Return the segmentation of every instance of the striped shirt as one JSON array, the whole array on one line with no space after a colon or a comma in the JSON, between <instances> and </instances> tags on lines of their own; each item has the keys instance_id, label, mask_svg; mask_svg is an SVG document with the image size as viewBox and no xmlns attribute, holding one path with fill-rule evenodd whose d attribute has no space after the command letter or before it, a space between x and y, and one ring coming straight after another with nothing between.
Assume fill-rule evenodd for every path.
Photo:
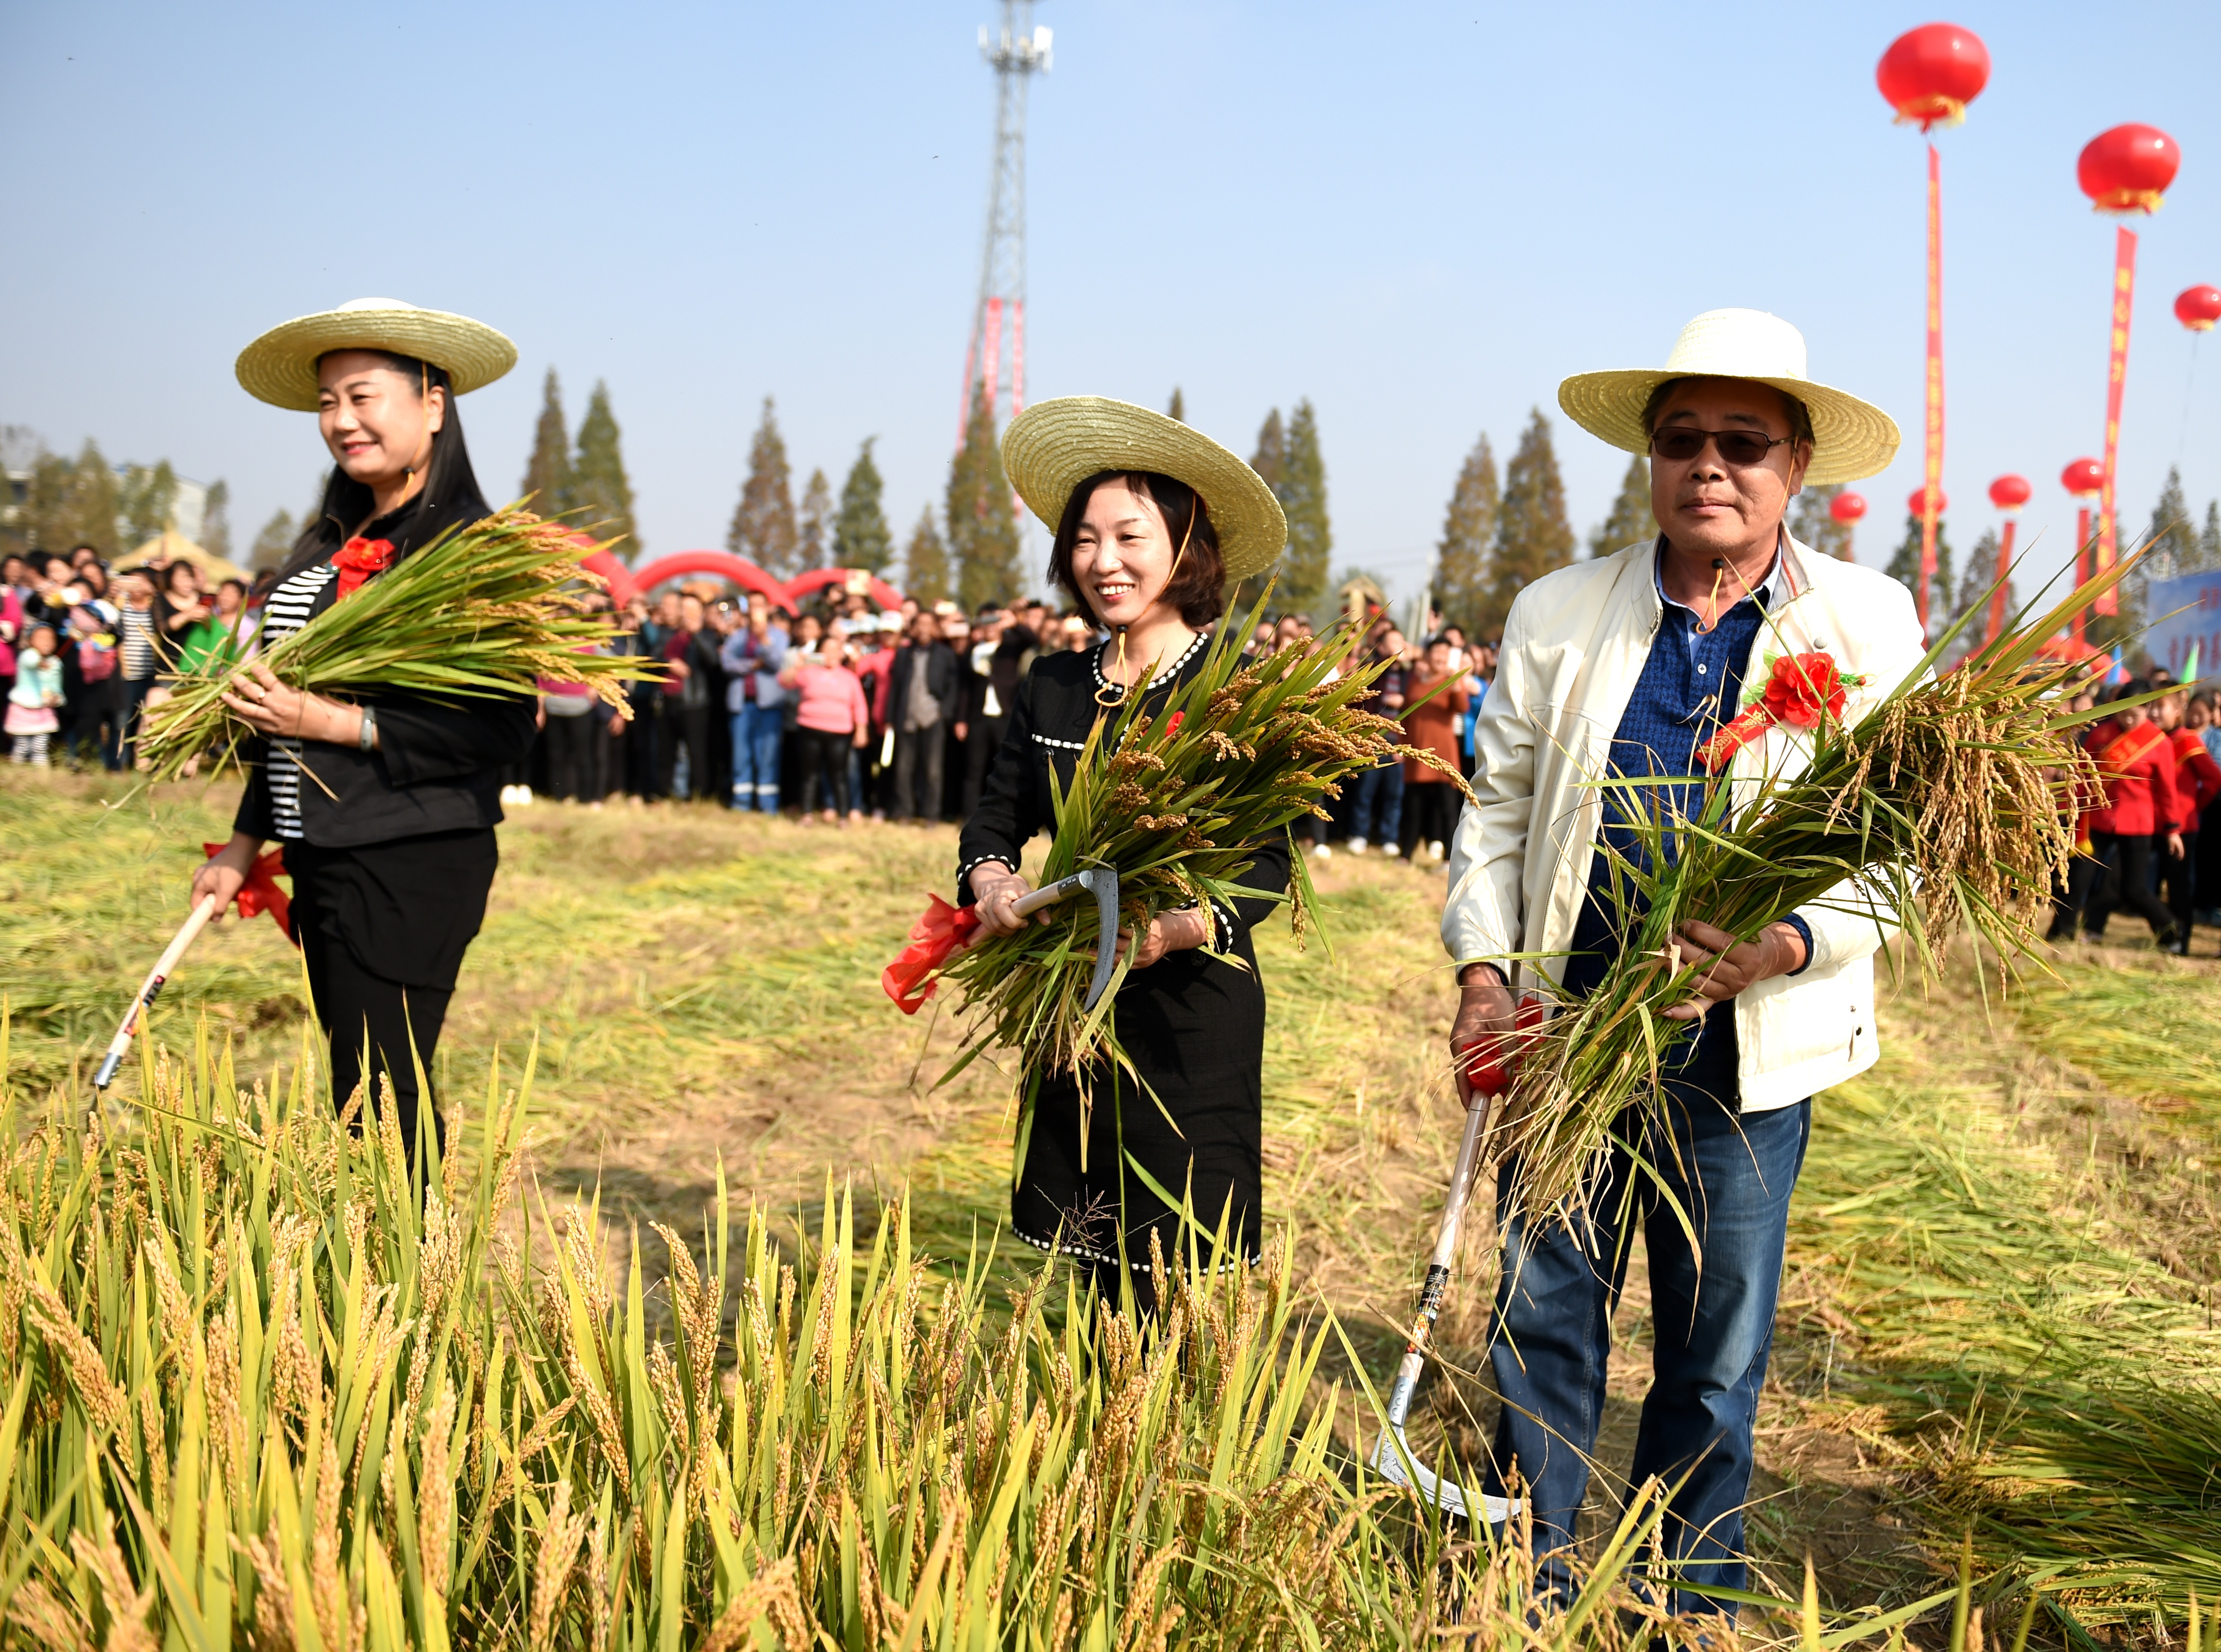
<instances>
[{"instance_id":1,"label":"striped shirt","mask_svg":"<svg viewBox=\"0 0 2221 1652\"><path fill-rule=\"evenodd\" d=\"M303 628L318 598L339 572L332 563L327 562L298 572L272 588L264 612L259 641L266 648ZM278 838L300 842L306 836L300 810L302 742L296 738L272 737L265 773L271 799L272 827Z\"/></svg>"},{"instance_id":2,"label":"striped shirt","mask_svg":"<svg viewBox=\"0 0 2221 1652\"><path fill-rule=\"evenodd\" d=\"M119 614L121 664L126 680L142 681L154 675L156 663L152 642L153 615L152 610L124 607Z\"/></svg>"}]
</instances>

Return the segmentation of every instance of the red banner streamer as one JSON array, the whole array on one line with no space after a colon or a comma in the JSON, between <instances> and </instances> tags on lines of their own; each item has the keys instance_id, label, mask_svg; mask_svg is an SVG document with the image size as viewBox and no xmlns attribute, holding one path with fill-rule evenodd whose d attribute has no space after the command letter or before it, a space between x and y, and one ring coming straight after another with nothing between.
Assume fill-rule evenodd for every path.
<instances>
[{"instance_id":1,"label":"red banner streamer","mask_svg":"<svg viewBox=\"0 0 2221 1652\"><path fill-rule=\"evenodd\" d=\"M1986 641L1995 642L2005 632L2006 616L2007 578L2011 568L2017 523L2014 518L2008 516L2004 525L1993 577L1996 583L1991 599Z\"/></svg>"},{"instance_id":2,"label":"red banner streamer","mask_svg":"<svg viewBox=\"0 0 2221 1652\"><path fill-rule=\"evenodd\" d=\"M1942 348L1940 157L1934 144L1928 145L1927 259L1924 487L1922 516L1923 529L1919 580L1915 591L1918 616L1925 638L1930 617L1930 593L1936 571L1937 510L1941 497L1943 436L1943 390Z\"/></svg>"},{"instance_id":3,"label":"red banner streamer","mask_svg":"<svg viewBox=\"0 0 2221 1652\"><path fill-rule=\"evenodd\" d=\"M270 850L257 860L237 893L236 902L241 919L251 919L266 911L288 939L291 939L289 895L274 882L276 877L290 875L284 866L282 847ZM203 842L204 854L212 858L226 846Z\"/></svg>"},{"instance_id":4,"label":"red banner streamer","mask_svg":"<svg viewBox=\"0 0 2221 1652\"><path fill-rule=\"evenodd\" d=\"M2106 410L2095 573L2101 574L2112 568L2117 559L2116 504L2117 458L2131 312L2137 236L2124 227L2117 230L2117 258L2113 289ZM2110 589L2099 596L2094 605L2096 612L2110 615L2118 613L2117 593Z\"/></svg>"}]
</instances>

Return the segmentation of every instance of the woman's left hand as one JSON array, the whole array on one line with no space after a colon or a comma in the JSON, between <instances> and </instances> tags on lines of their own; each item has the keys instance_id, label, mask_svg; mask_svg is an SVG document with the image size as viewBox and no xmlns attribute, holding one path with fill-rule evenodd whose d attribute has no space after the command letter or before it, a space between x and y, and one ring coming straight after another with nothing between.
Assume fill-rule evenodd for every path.
<instances>
[{"instance_id":1,"label":"woman's left hand","mask_svg":"<svg viewBox=\"0 0 2221 1652\"><path fill-rule=\"evenodd\" d=\"M241 719L260 734L342 744L356 742L360 734L361 709L295 689L277 679L262 661L253 661L234 677L222 702Z\"/></svg>"},{"instance_id":2,"label":"woman's left hand","mask_svg":"<svg viewBox=\"0 0 2221 1652\"><path fill-rule=\"evenodd\" d=\"M1131 953L1130 968L1136 970L1148 967L1170 952L1204 947L1210 939L1210 922L1203 908L1188 908L1161 913L1152 920L1137 949L1133 948L1130 932L1121 930L1116 954L1123 958Z\"/></svg>"}]
</instances>

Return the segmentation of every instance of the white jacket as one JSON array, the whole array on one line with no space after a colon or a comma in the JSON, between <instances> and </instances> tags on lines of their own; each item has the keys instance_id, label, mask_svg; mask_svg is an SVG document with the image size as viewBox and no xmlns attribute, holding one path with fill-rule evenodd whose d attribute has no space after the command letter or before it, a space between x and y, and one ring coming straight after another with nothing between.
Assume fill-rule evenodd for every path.
<instances>
[{"instance_id":1,"label":"white jacket","mask_svg":"<svg viewBox=\"0 0 2221 1652\"><path fill-rule=\"evenodd\" d=\"M1513 984L1560 979L1588 883L1602 817L1602 793L1592 782L1608 773L1609 750L1664 616L1655 571L1654 541L1553 572L1520 591L1507 618L1496 678L1476 719L1476 804L1465 806L1453 843L1442 936L1459 965L1530 954L1559 954L1511 965ZM1742 1111L1766 1111L1794 1104L1871 1066L1879 1057L1871 959L1894 917L1848 898L1799 910L1813 936L1807 967L1752 986L1734 999ZM1915 668L1924 653L1911 591L1893 578L1814 553L1783 534L1782 566L1792 594L1767 614L1746 668L1746 685L1760 683L1767 654L1824 650L1866 684L1850 691L1844 715L1852 723ZM1741 800L1751 795L1768 771L1794 773L1809 760L1810 736L1780 726L1736 755L1730 768Z\"/></svg>"}]
</instances>

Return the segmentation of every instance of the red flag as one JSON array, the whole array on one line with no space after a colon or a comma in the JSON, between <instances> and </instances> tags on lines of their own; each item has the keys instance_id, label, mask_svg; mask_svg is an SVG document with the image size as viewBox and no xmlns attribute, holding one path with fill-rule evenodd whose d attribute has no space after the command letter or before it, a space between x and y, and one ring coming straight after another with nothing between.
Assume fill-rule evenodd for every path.
<instances>
[{"instance_id":1,"label":"red flag","mask_svg":"<svg viewBox=\"0 0 2221 1652\"><path fill-rule=\"evenodd\" d=\"M260 857L247 876L235 898L241 919L250 919L266 911L289 939L293 938L290 923L290 897L274 882L278 876L286 876L282 848L273 848ZM203 842L204 854L211 858L227 846Z\"/></svg>"},{"instance_id":2,"label":"red flag","mask_svg":"<svg viewBox=\"0 0 2221 1652\"><path fill-rule=\"evenodd\" d=\"M912 942L882 973L882 985L888 996L904 1014L915 1014L933 994L938 984L933 978L981 922L975 907L954 907L937 895L931 896L929 909L909 932Z\"/></svg>"}]
</instances>

